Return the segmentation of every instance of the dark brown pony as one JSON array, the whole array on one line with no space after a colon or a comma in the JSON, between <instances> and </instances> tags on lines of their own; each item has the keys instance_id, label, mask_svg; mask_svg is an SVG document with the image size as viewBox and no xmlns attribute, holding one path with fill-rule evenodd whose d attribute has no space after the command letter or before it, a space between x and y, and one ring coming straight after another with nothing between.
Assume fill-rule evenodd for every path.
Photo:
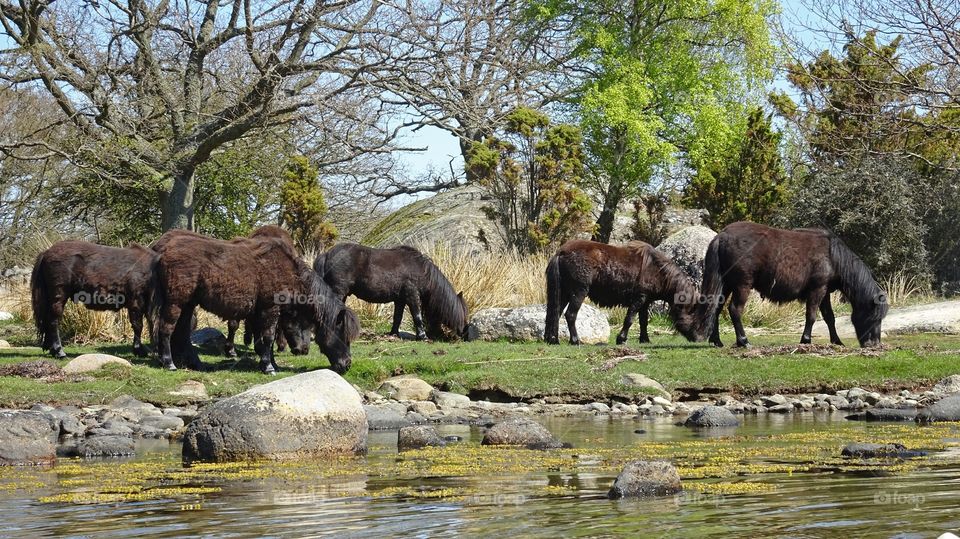
<instances>
[{"instance_id":1,"label":"dark brown pony","mask_svg":"<svg viewBox=\"0 0 960 539\"><path fill-rule=\"evenodd\" d=\"M881 336L881 323L888 310L886 297L866 264L838 238L829 232L821 229L783 230L749 222L736 222L723 229L710 243L706 257L702 290L706 306L701 315L711 319L712 330L711 343L722 346L719 336L718 319L726 299L730 300L729 311L737 336L737 346L748 346L742 323L742 314L751 289L757 290L762 297L778 303L800 300L806 301L806 320L800 343L810 343L812 327L819 309L828 327L832 344L842 344L835 329L835 319L830 300L830 292L840 290L852 306L852 321L861 347L878 346Z\"/></svg>"},{"instance_id":2,"label":"dark brown pony","mask_svg":"<svg viewBox=\"0 0 960 539\"><path fill-rule=\"evenodd\" d=\"M151 250L133 243L128 248L115 248L82 241L60 241L37 256L31 277L32 307L39 341L42 348L57 358L65 357L59 334L59 323L68 299L83 304L89 309L117 311L126 307L134 334L133 351L141 357L150 352L141 340L144 314L148 311L150 293L158 256Z\"/></svg>"},{"instance_id":3,"label":"dark brown pony","mask_svg":"<svg viewBox=\"0 0 960 539\"><path fill-rule=\"evenodd\" d=\"M157 284L153 302L161 362L169 369L175 369L173 356L181 356L192 366L199 366L199 361L189 342L189 320L197 306L228 320L245 320L256 337L255 343L262 372L274 374L273 343L278 319L309 320L316 330L316 341L336 372L343 373L350 367L350 344L360 331L357 318L285 241L275 238L243 238L226 241L177 232L165 240L157 267Z\"/></svg>"},{"instance_id":4,"label":"dark brown pony","mask_svg":"<svg viewBox=\"0 0 960 539\"><path fill-rule=\"evenodd\" d=\"M695 313L698 294L695 285L669 257L643 242L635 241L622 246L616 246L585 240L571 240L563 244L547 266L546 275L548 300L545 324L544 341L553 344L559 343L559 317L566 307L565 316L572 344L579 344L575 323L582 302L588 297L600 307L625 306L628 312L616 341L619 345L626 342L634 316L639 313L641 330L639 338L640 343L649 342L647 330L649 304L657 299L669 303L669 312L675 326L688 340L703 341L708 330L699 323Z\"/></svg>"},{"instance_id":5,"label":"dark brown pony","mask_svg":"<svg viewBox=\"0 0 960 539\"><path fill-rule=\"evenodd\" d=\"M464 337L467 323L467 309L462 294L457 294L448 280L431 260L414 248L403 246L386 249L372 248L351 243L340 243L314 260L314 269L338 296L344 299L351 294L362 300L374 303L394 303L394 314L391 335L398 335L405 305L410 308L418 340L430 339L445 339L451 334L457 337Z\"/></svg>"}]
</instances>

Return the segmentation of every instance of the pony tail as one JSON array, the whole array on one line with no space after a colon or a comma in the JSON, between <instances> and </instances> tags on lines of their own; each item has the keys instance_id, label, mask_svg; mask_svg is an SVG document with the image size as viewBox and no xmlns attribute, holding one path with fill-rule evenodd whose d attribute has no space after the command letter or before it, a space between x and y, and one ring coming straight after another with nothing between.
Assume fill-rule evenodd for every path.
<instances>
[{"instance_id":1,"label":"pony tail","mask_svg":"<svg viewBox=\"0 0 960 539\"><path fill-rule=\"evenodd\" d=\"M43 276L44 260L44 253L40 253L37 257L32 271L30 284L31 288L31 304L37 333L37 337L41 347L45 351L49 349L47 339L47 329L52 318L50 307L46 281Z\"/></svg>"},{"instance_id":2,"label":"pony tail","mask_svg":"<svg viewBox=\"0 0 960 539\"><path fill-rule=\"evenodd\" d=\"M551 343L551 338L555 340L559 338L559 323L561 298L560 281L559 254L552 256L549 262L545 273L547 289L547 303L544 336L544 340Z\"/></svg>"},{"instance_id":3,"label":"pony tail","mask_svg":"<svg viewBox=\"0 0 960 539\"><path fill-rule=\"evenodd\" d=\"M700 311L697 315L703 336L707 336L712 332L715 321L715 314L719 305L726 298L722 298L722 278L720 273L719 254L719 243L720 235L716 235L711 241L708 247L704 262L703 280L701 286Z\"/></svg>"},{"instance_id":4,"label":"pony tail","mask_svg":"<svg viewBox=\"0 0 960 539\"><path fill-rule=\"evenodd\" d=\"M150 280L148 296L148 322L150 326L150 339L159 353L159 340L160 318L161 310L165 301L165 296L160 277L160 263L159 259L153 267L152 275Z\"/></svg>"}]
</instances>

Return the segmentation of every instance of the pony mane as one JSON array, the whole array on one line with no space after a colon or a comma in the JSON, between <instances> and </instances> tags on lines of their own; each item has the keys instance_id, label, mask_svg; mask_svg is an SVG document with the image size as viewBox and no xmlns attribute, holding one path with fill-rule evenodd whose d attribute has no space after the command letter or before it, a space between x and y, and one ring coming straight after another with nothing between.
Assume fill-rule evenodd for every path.
<instances>
[{"instance_id":1,"label":"pony mane","mask_svg":"<svg viewBox=\"0 0 960 539\"><path fill-rule=\"evenodd\" d=\"M681 291L691 293L695 293L698 287L682 269L667 255L646 244L647 248L643 255L645 258L645 263L655 267L662 277L663 291L672 295Z\"/></svg>"},{"instance_id":2,"label":"pony mane","mask_svg":"<svg viewBox=\"0 0 960 539\"><path fill-rule=\"evenodd\" d=\"M416 253L425 267L426 275L421 291L424 309L428 315L426 319L436 332L440 331L437 326L441 324L458 334L462 331L467 322L467 311L462 299L457 293L453 286L429 257L412 248L405 248Z\"/></svg>"},{"instance_id":3,"label":"pony mane","mask_svg":"<svg viewBox=\"0 0 960 539\"><path fill-rule=\"evenodd\" d=\"M873 322L879 322L886 314L888 307L883 297L883 292L869 268L838 236L828 233L830 244L830 256L835 265L840 278L840 288L843 294L854 307L870 311L866 320Z\"/></svg>"}]
</instances>

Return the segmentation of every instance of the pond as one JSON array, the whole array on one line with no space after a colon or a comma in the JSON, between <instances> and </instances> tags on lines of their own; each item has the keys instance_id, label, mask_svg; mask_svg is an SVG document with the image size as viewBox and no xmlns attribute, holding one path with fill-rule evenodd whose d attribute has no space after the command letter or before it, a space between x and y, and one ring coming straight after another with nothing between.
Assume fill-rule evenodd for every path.
<instances>
[{"instance_id":1,"label":"pond","mask_svg":"<svg viewBox=\"0 0 960 539\"><path fill-rule=\"evenodd\" d=\"M371 432L368 456L313 462L179 466L180 444L146 440L139 442L137 458L90 461L62 459L53 468L0 468L0 514L5 515L1 536L178 536L192 534L228 537L254 536L423 537L442 535L497 537L931 537L960 529L960 454L954 446L960 433L958 425L868 424L845 421L836 416L807 414L779 416L746 417L744 425L733 431L693 431L666 420L544 419L548 429L575 448L548 452L480 446L481 428L455 425L438 427L442 434L463 438L447 447L396 453L396 432ZM638 458L669 458L678 465L685 487L683 494L656 499L616 501L606 499L606 493L625 461ZM931 450L929 456L907 461L848 460L838 457L843 444L853 441L901 442L911 448Z\"/></svg>"}]
</instances>

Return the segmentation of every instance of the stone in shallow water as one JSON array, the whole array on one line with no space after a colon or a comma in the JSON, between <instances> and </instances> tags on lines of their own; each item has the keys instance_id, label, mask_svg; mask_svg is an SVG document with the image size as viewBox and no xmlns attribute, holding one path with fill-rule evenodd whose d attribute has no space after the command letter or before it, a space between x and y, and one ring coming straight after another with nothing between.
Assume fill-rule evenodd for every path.
<instances>
[{"instance_id":1,"label":"stone in shallow water","mask_svg":"<svg viewBox=\"0 0 960 539\"><path fill-rule=\"evenodd\" d=\"M414 376L408 375L403 375L390 378L384 381L379 387L378 392L382 395L390 399L399 400L422 401L429 400L434 389L430 384Z\"/></svg>"},{"instance_id":2,"label":"stone in shallow water","mask_svg":"<svg viewBox=\"0 0 960 539\"><path fill-rule=\"evenodd\" d=\"M865 417L866 421L914 421L919 411L914 408L874 408L866 410Z\"/></svg>"},{"instance_id":3,"label":"stone in shallow water","mask_svg":"<svg viewBox=\"0 0 960 539\"><path fill-rule=\"evenodd\" d=\"M86 438L79 443L76 448L76 455L84 458L130 456L135 454L133 438L126 436L117 436L110 435L106 436L95 436Z\"/></svg>"},{"instance_id":4,"label":"stone in shallow water","mask_svg":"<svg viewBox=\"0 0 960 539\"><path fill-rule=\"evenodd\" d=\"M256 459L292 459L318 457L334 454L352 454L365 452L368 427L366 415L360 397L351 385L331 370L319 370L297 375L254 387L242 393L219 401L204 408L190 424L184 437L183 458L186 463L197 461L213 461L217 462Z\"/></svg>"},{"instance_id":5,"label":"stone in shallow water","mask_svg":"<svg viewBox=\"0 0 960 539\"><path fill-rule=\"evenodd\" d=\"M620 473L608 493L608 498L615 499L633 497L648 497L674 494L682 490L681 480L678 470L671 463L664 461L633 461L628 463Z\"/></svg>"},{"instance_id":6,"label":"stone in shallow water","mask_svg":"<svg viewBox=\"0 0 960 539\"><path fill-rule=\"evenodd\" d=\"M545 449L560 448L564 445L558 440L544 427L535 421L525 418L513 418L495 424L488 429L482 440L482 445L515 445L527 447L533 449Z\"/></svg>"},{"instance_id":7,"label":"stone in shallow water","mask_svg":"<svg viewBox=\"0 0 960 539\"><path fill-rule=\"evenodd\" d=\"M725 408L711 405L705 406L696 411L687 418L684 425L690 427L735 427L739 425L739 421L731 411Z\"/></svg>"},{"instance_id":8,"label":"stone in shallow water","mask_svg":"<svg viewBox=\"0 0 960 539\"><path fill-rule=\"evenodd\" d=\"M960 395L953 395L942 399L932 405L928 408L920 411L917 415L917 421L924 422L953 421L960 421Z\"/></svg>"},{"instance_id":9,"label":"stone in shallow water","mask_svg":"<svg viewBox=\"0 0 960 539\"><path fill-rule=\"evenodd\" d=\"M51 464L55 460L56 452L55 444L59 434L59 425L57 421L43 412L35 411L11 410L0 412L0 466L9 465L26 465Z\"/></svg>"},{"instance_id":10,"label":"stone in shallow water","mask_svg":"<svg viewBox=\"0 0 960 539\"><path fill-rule=\"evenodd\" d=\"M846 457L865 458L908 458L926 455L923 451L908 450L903 444L896 443L878 444L876 443L850 443L842 449L841 455Z\"/></svg>"},{"instance_id":11,"label":"stone in shallow water","mask_svg":"<svg viewBox=\"0 0 960 539\"><path fill-rule=\"evenodd\" d=\"M398 450L417 449L432 446L437 446L441 447L446 445L445 441L439 434L434 427L426 425L419 425L400 428L398 432Z\"/></svg>"}]
</instances>

